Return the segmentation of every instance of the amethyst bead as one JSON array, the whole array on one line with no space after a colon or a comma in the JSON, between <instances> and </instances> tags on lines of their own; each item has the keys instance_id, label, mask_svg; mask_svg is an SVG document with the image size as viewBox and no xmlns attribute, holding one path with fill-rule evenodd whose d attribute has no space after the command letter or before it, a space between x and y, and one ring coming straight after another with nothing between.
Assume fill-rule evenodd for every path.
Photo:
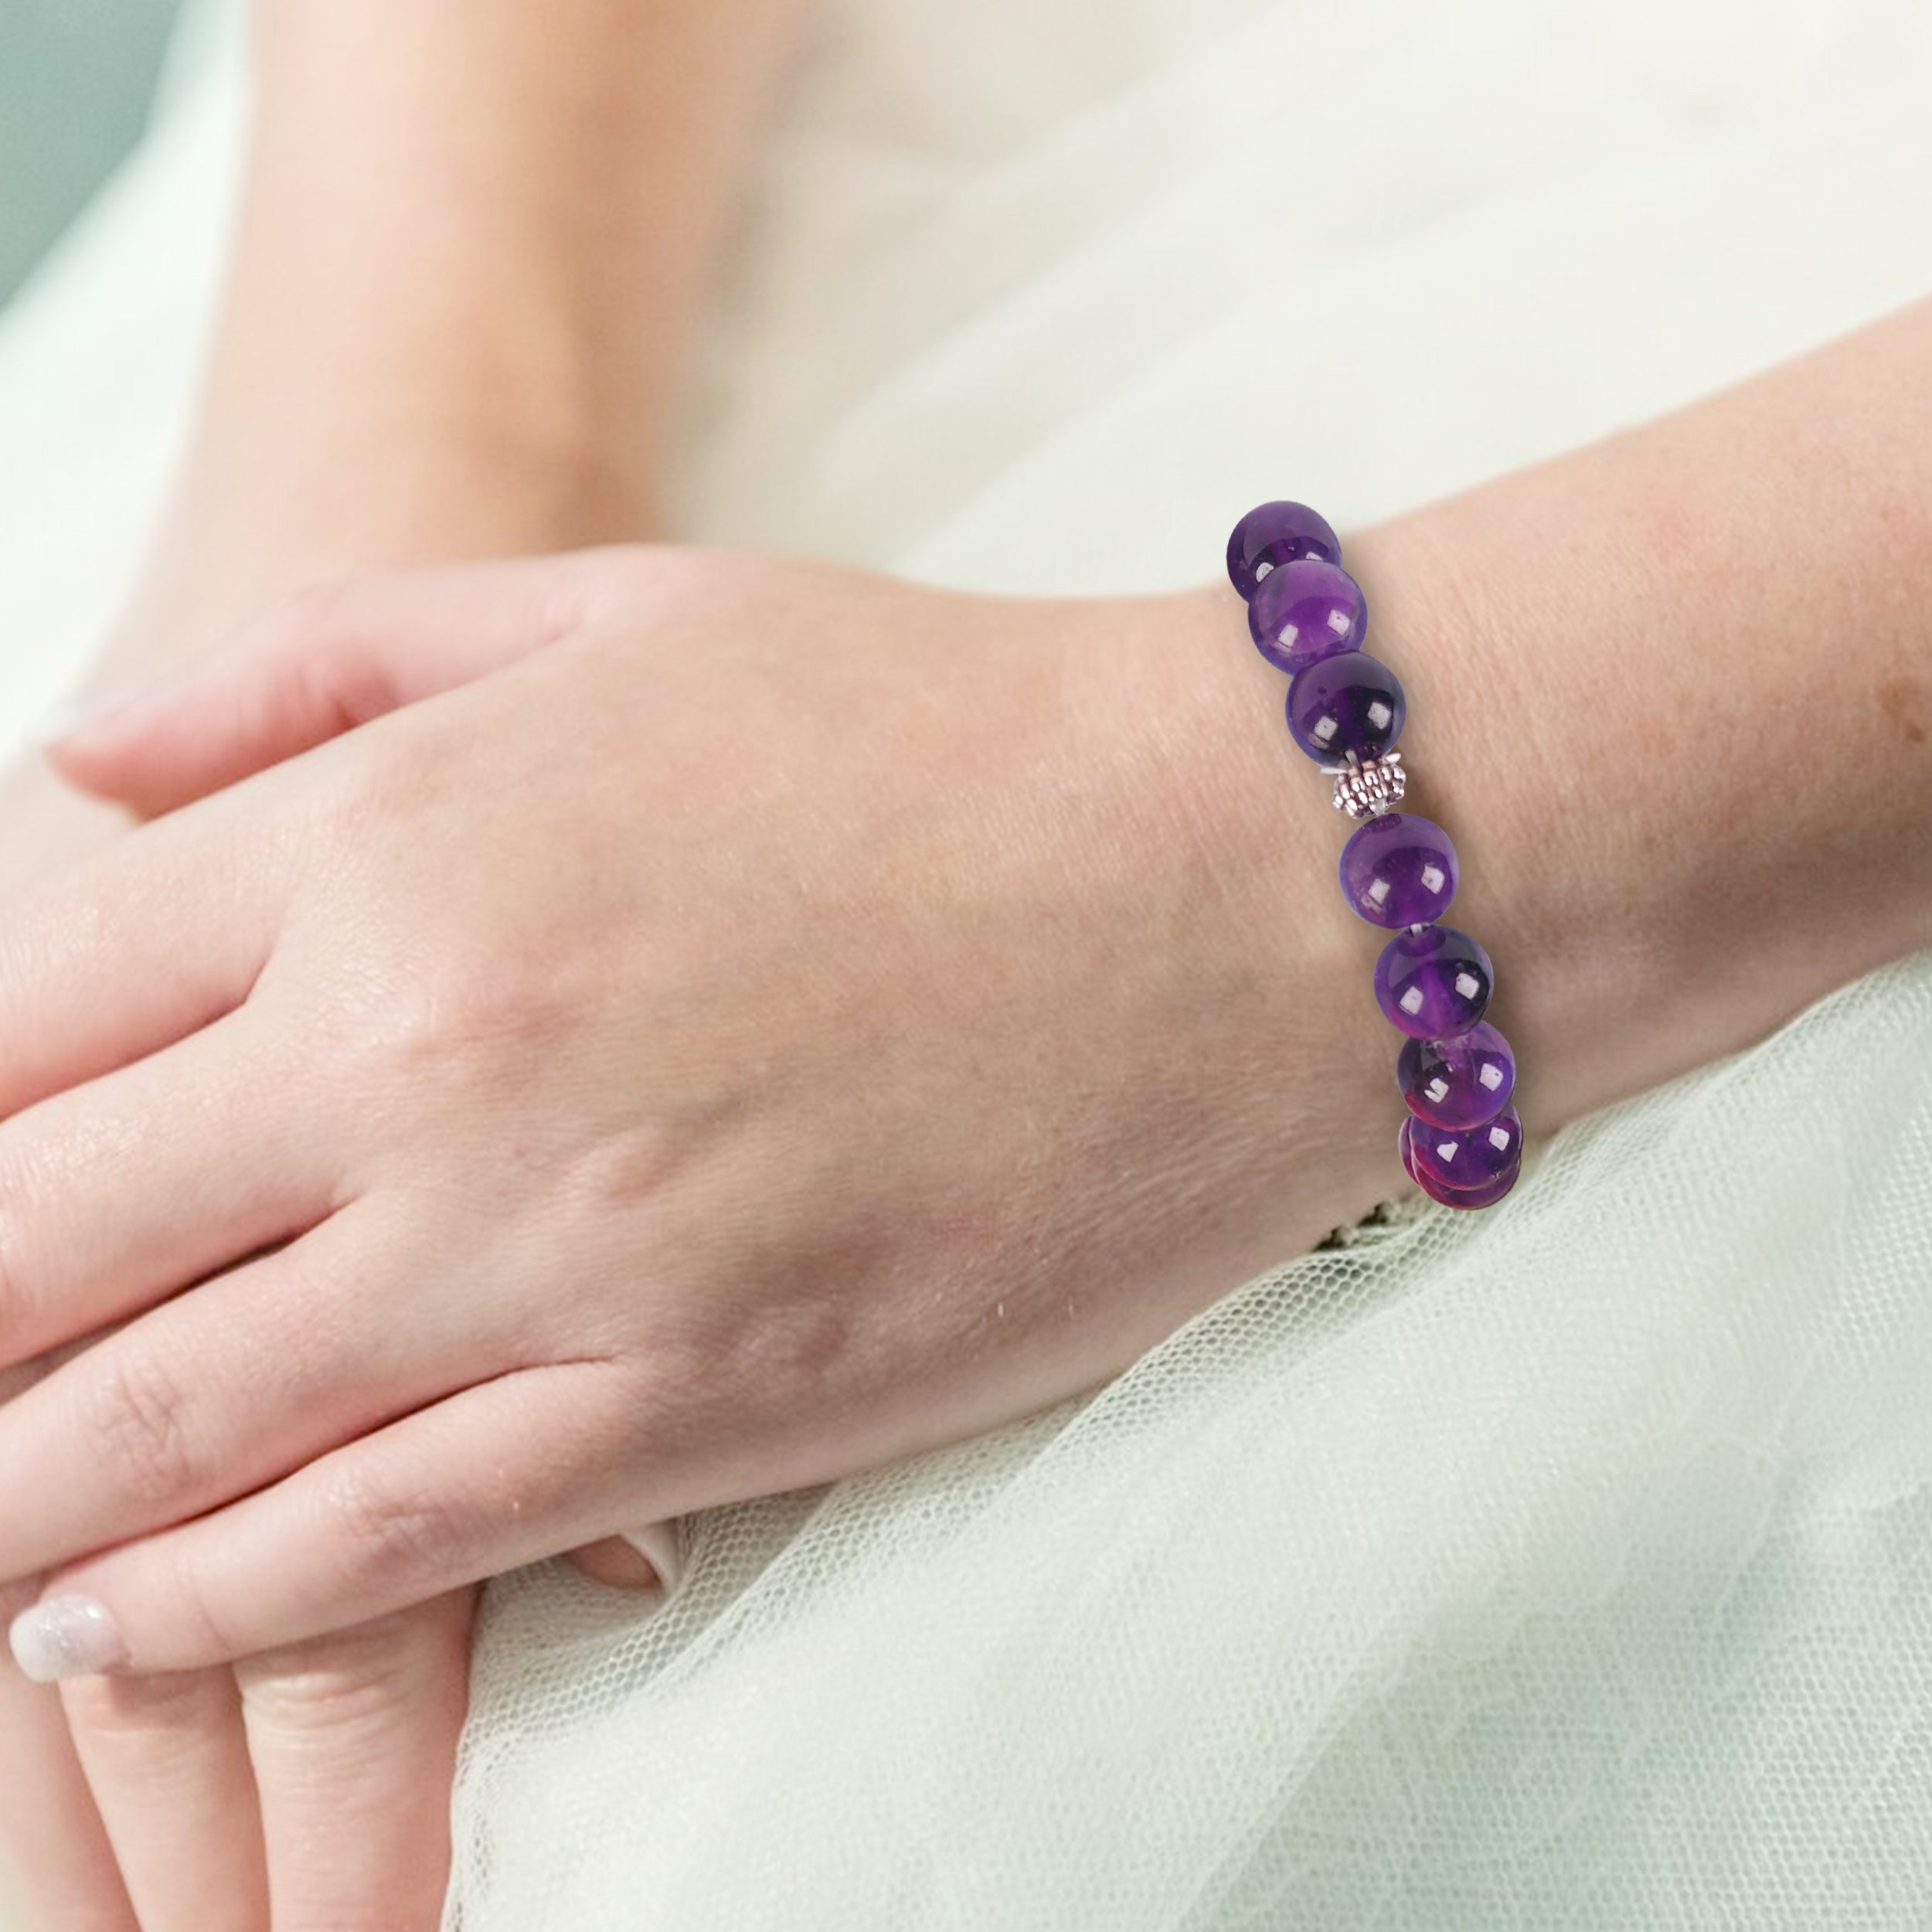
<instances>
[{"instance_id":1,"label":"amethyst bead","mask_svg":"<svg viewBox=\"0 0 1932 1932\"><path fill-rule=\"evenodd\" d=\"M1402 1165L1410 1180L1418 1186L1422 1185L1415 1165L1410 1140L1410 1129L1414 1123L1411 1117L1404 1120L1399 1131L1398 1145Z\"/></svg>"},{"instance_id":2,"label":"amethyst bead","mask_svg":"<svg viewBox=\"0 0 1932 1932\"><path fill-rule=\"evenodd\" d=\"M1478 1127L1497 1116L1510 1102L1516 1077L1513 1055L1505 1038L1485 1020L1453 1039L1405 1041L1398 1057L1396 1079L1411 1114L1428 1127L1458 1130Z\"/></svg>"},{"instance_id":3,"label":"amethyst bead","mask_svg":"<svg viewBox=\"0 0 1932 1932\"><path fill-rule=\"evenodd\" d=\"M1440 1187L1459 1192L1486 1185L1520 1163L1522 1138L1520 1120L1513 1109L1506 1109L1489 1122L1464 1130L1444 1130L1413 1121L1410 1126L1410 1143L1414 1170L1420 1181L1434 1179Z\"/></svg>"},{"instance_id":4,"label":"amethyst bead","mask_svg":"<svg viewBox=\"0 0 1932 1932\"><path fill-rule=\"evenodd\" d=\"M1509 1162L1490 1181L1468 1188L1444 1187L1430 1171L1421 1167L1417 1162L1412 1137L1427 1131L1420 1122L1412 1119L1404 1121L1400 1132L1399 1144L1403 1164L1411 1180L1425 1193L1440 1204L1461 1209L1475 1209L1495 1204L1512 1189L1521 1172L1520 1156Z\"/></svg>"},{"instance_id":5,"label":"amethyst bead","mask_svg":"<svg viewBox=\"0 0 1932 1932\"><path fill-rule=\"evenodd\" d=\"M1498 1175L1495 1180L1482 1186L1466 1189L1437 1189L1427 1178L1420 1184L1423 1191L1440 1204L1458 1209L1471 1210L1488 1207L1502 1199L1514 1186L1521 1172L1519 1162Z\"/></svg>"},{"instance_id":6,"label":"amethyst bead","mask_svg":"<svg viewBox=\"0 0 1932 1932\"><path fill-rule=\"evenodd\" d=\"M1358 650L1321 659L1297 672L1289 689L1287 707L1289 728L1299 748L1318 763L1344 764L1351 752L1360 761L1379 756L1393 745L1403 727L1406 706L1400 682L1386 665Z\"/></svg>"},{"instance_id":7,"label":"amethyst bead","mask_svg":"<svg viewBox=\"0 0 1932 1932\"><path fill-rule=\"evenodd\" d=\"M1356 582L1337 564L1308 557L1280 566L1263 579L1249 605L1250 634L1264 658L1291 675L1321 658L1358 649L1365 634L1367 619L1366 600Z\"/></svg>"},{"instance_id":8,"label":"amethyst bead","mask_svg":"<svg viewBox=\"0 0 1932 1932\"><path fill-rule=\"evenodd\" d=\"M1374 988L1378 1003L1390 1022L1413 1039L1435 1041L1464 1033L1481 1019L1492 992L1493 971L1488 956L1478 943L1458 930L1433 924L1396 934L1385 946L1374 969Z\"/></svg>"},{"instance_id":9,"label":"amethyst bead","mask_svg":"<svg viewBox=\"0 0 1932 1932\"><path fill-rule=\"evenodd\" d=\"M1312 557L1332 564L1340 559L1340 546L1333 529L1313 509L1297 502L1281 501L1263 504L1242 517L1230 537L1227 552L1227 570L1232 583L1244 600L1252 600L1260 583L1275 569L1299 559Z\"/></svg>"},{"instance_id":10,"label":"amethyst bead","mask_svg":"<svg viewBox=\"0 0 1932 1932\"><path fill-rule=\"evenodd\" d=\"M1356 914L1374 924L1390 929L1432 923L1446 910L1457 890L1458 866L1454 846L1446 834L1434 823L1413 814L1387 811L1368 818L1345 842L1339 858L1338 874L1343 897Z\"/></svg>"}]
</instances>

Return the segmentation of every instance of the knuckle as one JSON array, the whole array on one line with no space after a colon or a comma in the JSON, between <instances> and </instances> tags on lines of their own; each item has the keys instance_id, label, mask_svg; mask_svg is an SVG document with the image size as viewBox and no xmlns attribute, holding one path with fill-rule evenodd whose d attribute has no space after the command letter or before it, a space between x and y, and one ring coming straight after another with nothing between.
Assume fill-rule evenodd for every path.
<instances>
[{"instance_id":1,"label":"knuckle","mask_svg":"<svg viewBox=\"0 0 1932 1932\"><path fill-rule=\"evenodd\" d=\"M274 664L280 685L299 716L332 733L360 725L394 707L396 687L383 655L370 645L362 583L352 578L304 588L281 600L254 621L243 641L248 651Z\"/></svg>"},{"instance_id":2,"label":"knuckle","mask_svg":"<svg viewBox=\"0 0 1932 1932\"><path fill-rule=\"evenodd\" d=\"M487 960L461 954L439 961L428 1000L434 1016L431 1031L437 1049L474 1053L488 1049L521 1037L531 1026L543 993L513 952L504 952Z\"/></svg>"},{"instance_id":3,"label":"knuckle","mask_svg":"<svg viewBox=\"0 0 1932 1932\"><path fill-rule=\"evenodd\" d=\"M440 1057L446 1022L444 1005L430 975L411 972L396 975L371 988L342 1015L342 1049L379 1077L390 1069L406 1077Z\"/></svg>"},{"instance_id":4,"label":"knuckle","mask_svg":"<svg viewBox=\"0 0 1932 1932\"><path fill-rule=\"evenodd\" d=\"M189 1419L187 1397L177 1377L155 1354L130 1349L100 1350L103 1359L86 1386L87 1419L93 1437L104 1444L123 1488L144 1504L174 1503L196 1485L201 1473Z\"/></svg>"},{"instance_id":5,"label":"knuckle","mask_svg":"<svg viewBox=\"0 0 1932 1932\"><path fill-rule=\"evenodd\" d=\"M650 1411L668 1426L716 1427L719 1418L743 1410L794 1415L821 1389L846 1382L869 1345L862 1323L847 1299L830 1292L797 1287L760 1300L753 1312L730 1307L673 1318L651 1333L647 1378Z\"/></svg>"},{"instance_id":6,"label":"knuckle","mask_svg":"<svg viewBox=\"0 0 1932 1932\"><path fill-rule=\"evenodd\" d=\"M374 1075L376 1086L412 1095L458 1084L466 1088L521 1089L527 1081L533 1055L558 1027L556 975L500 951L486 961L449 949L393 976L358 1007L349 1048Z\"/></svg>"},{"instance_id":7,"label":"knuckle","mask_svg":"<svg viewBox=\"0 0 1932 1932\"><path fill-rule=\"evenodd\" d=\"M341 1554L345 1582L379 1600L406 1596L423 1584L434 1586L455 1580L465 1551L460 1523L450 1505L410 1487L358 1471L335 1476L324 1494L328 1530Z\"/></svg>"},{"instance_id":8,"label":"knuckle","mask_svg":"<svg viewBox=\"0 0 1932 1932\"><path fill-rule=\"evenodd\" d=\"M236 1671L242 1694L250 1715L278 1736L335 1735L380 1723L413 1703L424 1672L421 1647L392 1618L250 1659Z\"/></svg>"},{"instance_id":9,"label":"knuckle","mask_svg":"<svg viewBox=\"0 0 1932 1932\"><path fill-rule=\"evenodd\" d=\"M341 735L378 714L383 706L369 693L367 677L359 667L356 652L331 640L325 647L288 658L281 672L284 699L292 715L307 727L304 735L325 739Z\"/></svg>"}]
</instances>

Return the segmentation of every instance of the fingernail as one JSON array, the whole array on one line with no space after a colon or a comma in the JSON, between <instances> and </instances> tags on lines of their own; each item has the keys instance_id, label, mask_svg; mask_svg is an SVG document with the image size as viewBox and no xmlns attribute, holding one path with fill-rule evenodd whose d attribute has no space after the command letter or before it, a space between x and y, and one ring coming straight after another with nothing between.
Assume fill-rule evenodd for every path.
<instances>
[{"instance_id":1,"label":"fingernail","mask_svg":"<svg viewBox=\"0 0 1932 1932\"><path fill-rule=\"evenodd\" d=\"M12 1622L10 1645L20 1670L31 1681L46 1683L113 1670L128 1662L127 1648L109 1610L96 1599L77 1595L52 1597L22 1612Z\"/></svg>"},{"instance_id":2,"label":"fingernail","mask_svg":"<svg viewBox=\"0 0 1932 1932\"><path fill-rule=\"evenodd\" d=\"M682 1576L684 1566L680 1535L676 1519L655 1523L641 1530L628 1533L623 1539L648 1559L658 1573L662 1586L667 1594L675 1590Z\"/></svg>"}]
</instances>

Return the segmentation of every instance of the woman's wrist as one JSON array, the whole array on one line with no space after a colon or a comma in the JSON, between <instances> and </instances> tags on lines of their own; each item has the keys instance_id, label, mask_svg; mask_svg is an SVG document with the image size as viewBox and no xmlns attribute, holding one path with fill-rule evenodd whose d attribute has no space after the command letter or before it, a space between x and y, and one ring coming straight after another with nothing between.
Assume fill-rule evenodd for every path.
<instances>
[{"instance_id":1,"label":"woman's wrist","mask_svg":"<svg viewBox=\"0 0 1932 1932\"><path fill-rule=\"evenodd\" d=\"M1410 706L1402 746L1413 808L1448 829L1463 860L1453 923L1480 935L1497 968L1491 1018L1514 1045L1523 1073L1519 1107L1532 1132L1543 1131L1760 1039L1834 987L1932 938L1932 757L1915 726L1914 620L1886 624L1889 593L1868 599L1868 652L1849 657L1807 646L1822 587L1842 572L1800 556L1706 610L1700 587L1739 579L1725 518L1700 519L1663 425L1347 538L1347 562L1368 596L1373 650L1402 677ZM1394 1138L1403 1112L1389 1070L1396 1044L1369 992L1374 937L1348 913L1335 890L1335 865L1347 831L1282 728L1281 680L1252 649L1239 598L1220 584L1172 601L1175 655L1196 667L1199 774L1185 783L1202 805L1203 842L1249 905L1230 934L1250 947L1253 973L1279 972L1285 997L1256 1032L1256 1054L1288 1064L1305 1053L1308 1027L1328 1029L1328 1154L1341 1185L1352 1165L1366 1204L1401 1185ZM1904 577L1919 567L1911 548L1893 566Z\"/></svg>"},{"instance_id":2,"label":"woman's wrist","mask_svg":"<svg viewBox=\"0 0 1932 1932\"><path fill-rule=\"evenodd\" d=\"M1113 862L1134 868L1145 885L1121 900L1172 981L1175 1037L1190 1039L1195 1090L1171 1111L1215 1149L1216 1215L1197 1238L1203 1257L1213 1250L1222 1286L1309 1246L1403 1187L1396 1135L1406 1113L1392 1073L1396 1042L1369 990L1375 948L1335 889L1340 836L1327 781L1316 777L1284 729L1281 676L1253 650L1241 599L1223 581L1172 595L1071 607L1090 638L1071 652L1100 687L1084 703L1106 714L1105 746L1121 748L1108 782L1119 804L1108 849L1086 862L1097 873Z\"/></svg>"},{"instance_id":3,"label":"woman's wrist","mask_svg":"<svg viewBox=\"0 0 1932 1932\"><path fill-rule=\"evenodd\" d=\"M1715 1026L1686 995L1706 961L1721 963L1729 943L1722 906L1699 907L1683 841L1745 769L1741 745L1713 746L1674 798L1655 781L1647 699L1668 702L1655 677L1679 648L1668 631L1641 638L1616 638L1617 584L1577 564L1577 543L1547 526L1535 538L1498 511L1513 479L1488 492L1403 517L1349 539L1349 559L1367 593L1386 657L1403 678L1412 706L1403 746L1417 807L1451 831L1462 862L1456 923L1481 934L1497 971L1490 1017L1513 1044L1521 1075L1517 1107L1531 1133L1548 1133L1586 1113L1746 1043L1787 1014L1768 1007L1759 1026Z\"/></svg>"},{"instance_id":4,"label":"woman's wrist","mask_svg":"<svg viewBox=\"0 0 1932 1932\"><path fill-rule=\"evenodd\" d=\"M1932 534L1922 513L1896 514L1889 486L1823 464L1796 427L1859 349L1855 338L1670 418L1349 538L1349 560L1367 592L1376 635L1412 699L1403 746L1418 808L1450 828L1464 862L1457 921L1481 933L1498 969L1493 1017L1521 1056L1526 1124L1542 1131L1760 1039L1835 987L1932 940L1932 685L1922 611L1932 594Z\"/></svg>"}]
</instances>

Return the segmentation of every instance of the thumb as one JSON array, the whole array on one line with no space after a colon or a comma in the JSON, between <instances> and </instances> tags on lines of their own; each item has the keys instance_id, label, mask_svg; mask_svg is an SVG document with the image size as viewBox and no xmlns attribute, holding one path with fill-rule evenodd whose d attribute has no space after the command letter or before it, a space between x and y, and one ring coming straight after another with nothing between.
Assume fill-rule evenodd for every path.
<instances>
[{"instance_id":1,"label":"thumb","mask_svg":"<svg viewBox=\"0 0 1932 1932\"><path fill-rule=\"evenodd\" d=\"M217 655L179 677L60 724L43 743L48 760L69 783L149 818L173 809L304 752L387 713L470 682L555 642L601 613L643 553L630 548L372 577L297 597L251 621Z\"/></svg>"}]
</instances>

